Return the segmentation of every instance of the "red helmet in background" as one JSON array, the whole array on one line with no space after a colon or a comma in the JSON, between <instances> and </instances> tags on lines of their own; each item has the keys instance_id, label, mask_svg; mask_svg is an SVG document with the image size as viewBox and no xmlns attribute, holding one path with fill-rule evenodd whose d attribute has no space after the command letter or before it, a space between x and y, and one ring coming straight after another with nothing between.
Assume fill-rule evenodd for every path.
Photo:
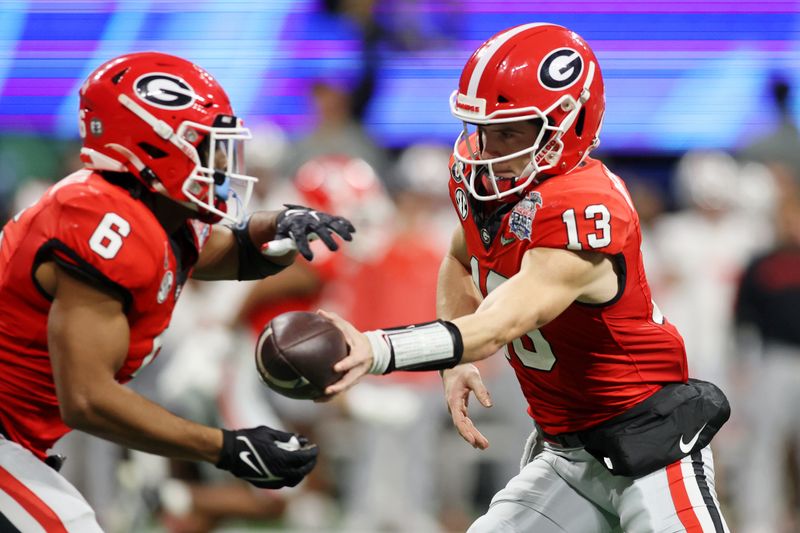
<instances>
[{"instance_id":1,"label":"red helmet in background","mask_svg":"<svg viewBox=\"0 0 800 533\"><path fill-rule=\"evenodd\" d=\"M371 165L362 159L341 155L328 155L315 158L303 164L298 170L294 178L294 184L301 197L301 202L315 209L345 217L352 222L358 233L358 237L340 252L357 260L371 259L380 255L390 243L391 223L394 219L395 208L380 178Z\"/></svg>"},{"instance_id":2,"label":"red helmet in background","mask_svg":"<svg viewBox=\"0 0 800 533\"><path fill-rule=\"evenodd\" d=\"M234 114L228 96L216 80L202 68L182 58L157 52L143 52L124 55L106 62L91 74L80 89L80 113L79 128L83 143L81 158L89 169L133 173L151 190L164 194L174 200L197 208L200 218L212 222L225 218L237 222L242 218L256 178L243 174L243 142L250 138L250 132ZM228 213L228 201L232 196L239 204L235 214Z\"/></svg>"},{"instance_id":3,"label":"red helmet in background","mask_svg":"<svg viewBox=\"0 0 800 533\"><path fill-rule=\"evenodd\" d=\"M368 208L368 204L377 200L381 203L386 197L386 191L372 166L362 159L336 155L328 155L309 160L298 169L294 179L295 186L309 207L349 218L353 216L358 217L358 211Z\"/></svg>"},{"instance_id":4,"label":"red helmet in background","mask_svg":"<svg viewBox=\"0 0 800 533\"><path fill-rule=\"evenodd\" d=\"M545 23L531 23L504 30L486 41L470 58L463 69L458 88L451 96L451 113L465 124L454 146L454 157L459 163L454 168L471 194L478 200L498 199L524 191L540 173L561 174L571 171L599 144L599 133L605 108L604 85L596 57L584 40L575 33L561 26ZM481 150L471 135L467 125L485 125L538 119L543 126L530 147L515 153L489 159L480 159ZM510 187L500 187L497 181L510 178L495 177L493 164L513 159L530 153L530 163ZM490 190L487 195L475 189L476 179L484 167Z\"/></svg>"}]
</instances>

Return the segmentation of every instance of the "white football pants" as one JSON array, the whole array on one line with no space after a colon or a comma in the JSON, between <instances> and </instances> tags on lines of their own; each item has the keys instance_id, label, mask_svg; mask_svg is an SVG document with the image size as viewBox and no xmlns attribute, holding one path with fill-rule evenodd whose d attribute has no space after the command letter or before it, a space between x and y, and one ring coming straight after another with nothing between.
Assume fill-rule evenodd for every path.
<instances>
[{"instance_id":1,"label":"white football pants","mask_svg":"<svg viewBox=\"0 0 800 533\"><path fill-rule=\"evenodd\" d=\"M80 493L62 476L23 447L0 436L0 531L32 533L94 533L102 531L96 520L94 512Z\"/></svg>"},{"instance_id":2,"label":"white football pants","mask_svg":"<svg viewBox=\"0 0 800 533\"><path fill-rule=\"evenodd\" d=\"M528 532L547 533L602 533L623 531L627 533L672 533L685 531L692 533L730 533L720 511L714 485L713 457L709 447L641 478L614 476L591 455L582 448L562 448L545 442L544 450L533 458L493 499L487 512L472 525L468 533Z\"/></svg>"}]
</instances>

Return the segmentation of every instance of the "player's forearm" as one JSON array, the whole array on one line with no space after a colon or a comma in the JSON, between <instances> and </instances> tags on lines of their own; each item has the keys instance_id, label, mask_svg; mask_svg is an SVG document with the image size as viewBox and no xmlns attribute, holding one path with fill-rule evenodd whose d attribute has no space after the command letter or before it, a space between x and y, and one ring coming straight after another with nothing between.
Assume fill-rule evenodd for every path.
<instances>
[{"instance_id":1,"label":"player's forearm","mask_svg":"<svg viewBox=\"0 0 800 533\"><path fill-rule=\"evenodd\" d=\"M450 253L444 260L440 269L437 290L437 311L439 323L418 324L413 329L405 326L366 332L372 358L368 371L377 374L395 370L437 370L461 363L476 361L489 357L506 344L528 330L520 329L533 320L527 312L510 314L502 311L503 306L493 305L489 299L482 301L463 262ZM520 300L519 307L530 308L530 299L516 294L513 299Z\"/></svg>"},{"instance_id":2,"label":"player's forearm","mask_svg":"<svg viewBox=\"0 0 800 533\"><path fill-rule=\"evenodd\" d=\"M481 304L474 313L457 318L452 321L460 331L463 347L462 363L484 359L494 354L504 346L527 333L537 329L549 321L547 310L548 291L542 289L534 291L525 278L517 278L511 280L491 293Z\"/></svg>"},{"instance_id":3,"label":"player's forearm","mask_svg":"<svg viewBox=\"0 0 800 533\"><path fill-rule=\"evenodd\" d=\"M236 251L236 243L231 230L225 226L219 225L214 227L208 240L205 244L192 275L193 278L201 280L235 279L238 267L238 257Z\"/></svg>"},{"instance_id":4,"label":"player's forearm","mask_svg":"<svg viewBox=\"0 0 800 533\"><path fill-rule=\"evenodd\" d=\"M239 279L241 254L240 246L234 233L238 230L219 225L214 227L210 237L206 243L193 273L192 277L196 279L205 280ZM274 239L276 232L277 211L259 211L252 215L245 230L246 236L255 248L259 249L265 243ZM291 264L297 253L292 251L280 256L265 258L259 255L258 259L269 262L281 267Z\"/></svg>"},{"instance_id":5,"label":"player's forearm","mask_svg":"<svg viewBox=\"0 0 800 533\"><path fill-rule=\"evenodd\" d=\"M443 260L439 272L437 287L437 316L445 321L473 313L479 307L480 299L473 282L470 274L456 258L449 254Z\"/></svg>"},{"instance_id":6,"label":"player's forearm","mask_svg":"<svg viewBox=\"0 0 800 533\"><path fill-rule=\"evenodd\" d=\"M472 314L463 316L452 321L457 327L460 332L463 345L463 353L460 363L474 362L485 359L494 354L504 346L533 328L528 329L518 321L488 313L477 312Z\"/></svg>"},{"instance_id":7,"label":"player's forearm","mask_svg":"<svg viewBox=\"0 0 800 533\"><path fill-rule=\"evenodd\" d=\"M108 383L94 384L83 394L74 394L72 399L60 398L62 405L62 417L69 426L130 448L167 457L216 463L222 447L222 430L201 425L179 417L128 388L112 381Z\"/></svg>"}]
</instances>

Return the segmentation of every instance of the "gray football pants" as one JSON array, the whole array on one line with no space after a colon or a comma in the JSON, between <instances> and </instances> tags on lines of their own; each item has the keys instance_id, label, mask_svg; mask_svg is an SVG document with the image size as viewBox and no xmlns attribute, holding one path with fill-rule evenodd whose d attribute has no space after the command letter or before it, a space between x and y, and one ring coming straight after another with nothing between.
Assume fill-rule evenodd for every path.
<instances>
[{"instance_id":1,"label":"gray football pants","mask_svg":"<svg viewBox=\"0 0 800 533\"><path fill-rule=\"evenodd\" d=\"M534 457L493 499L487 512L470 527L469 533L527 532L544 533L602 533L606 532L647 533L703 532L730 533L720 512L715 489L712 452L708 447L677 462L641 478L614 476L583 448L563 448L545 443L543 451Z\"/></svg>"}]
</instances>

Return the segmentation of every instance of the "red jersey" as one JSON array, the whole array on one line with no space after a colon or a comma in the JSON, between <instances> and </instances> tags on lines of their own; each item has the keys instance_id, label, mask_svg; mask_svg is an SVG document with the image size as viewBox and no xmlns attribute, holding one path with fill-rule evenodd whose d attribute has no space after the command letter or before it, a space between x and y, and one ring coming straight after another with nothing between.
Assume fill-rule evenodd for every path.
<instances>
[{"instance_id":1,"label":"red jersey","mask_svg":"<svg viewBox=\"0 0 800 533\"><path fill-rule=\"evenodd\" d=\"M567 174L549 178L529 188L526 195L516 203L496 204L497 210L491 217L484 211L491 206L473 199L451 172L450 195L464 231L473 279L483 296L519 272L524 253L529 249L541 247L602 252L615 261L619 275L619 291L614 299L604 304L572 303L563 313L543 327L515 340L505 347L506 355L517 375L531 415L546 432L556 434L586 429L623 412L648 397L665 383L686 381L688 377L684 343L676 328L667 322L652 301L644 271L641 253L641 235L638 217L624 183L597 160L588 159L584 165Z\"/></svg>"},{"instance_id":2,"label":"red jersey","mask_svg":"<svg viewBox=\"0 0 800 533\"><path fill-rule=\"evenodd\" d=\"M66 270L94 285L103 287L121 296L130 328L130 342L126 360L114 377L121 383L127 382L159 353L161 335L168 326L176 300L210 231L210 226L192 221L169 237L150 209L127 190L89 171L79 171L51 187L38 202L15 216L0 233L0 392L0 423L10 438L43 458L50 447L70 429L61 420L48 351L47 322L52 300L35 281L34 272L42 262L55 261Z\"/></svg>"}]
</instances>

